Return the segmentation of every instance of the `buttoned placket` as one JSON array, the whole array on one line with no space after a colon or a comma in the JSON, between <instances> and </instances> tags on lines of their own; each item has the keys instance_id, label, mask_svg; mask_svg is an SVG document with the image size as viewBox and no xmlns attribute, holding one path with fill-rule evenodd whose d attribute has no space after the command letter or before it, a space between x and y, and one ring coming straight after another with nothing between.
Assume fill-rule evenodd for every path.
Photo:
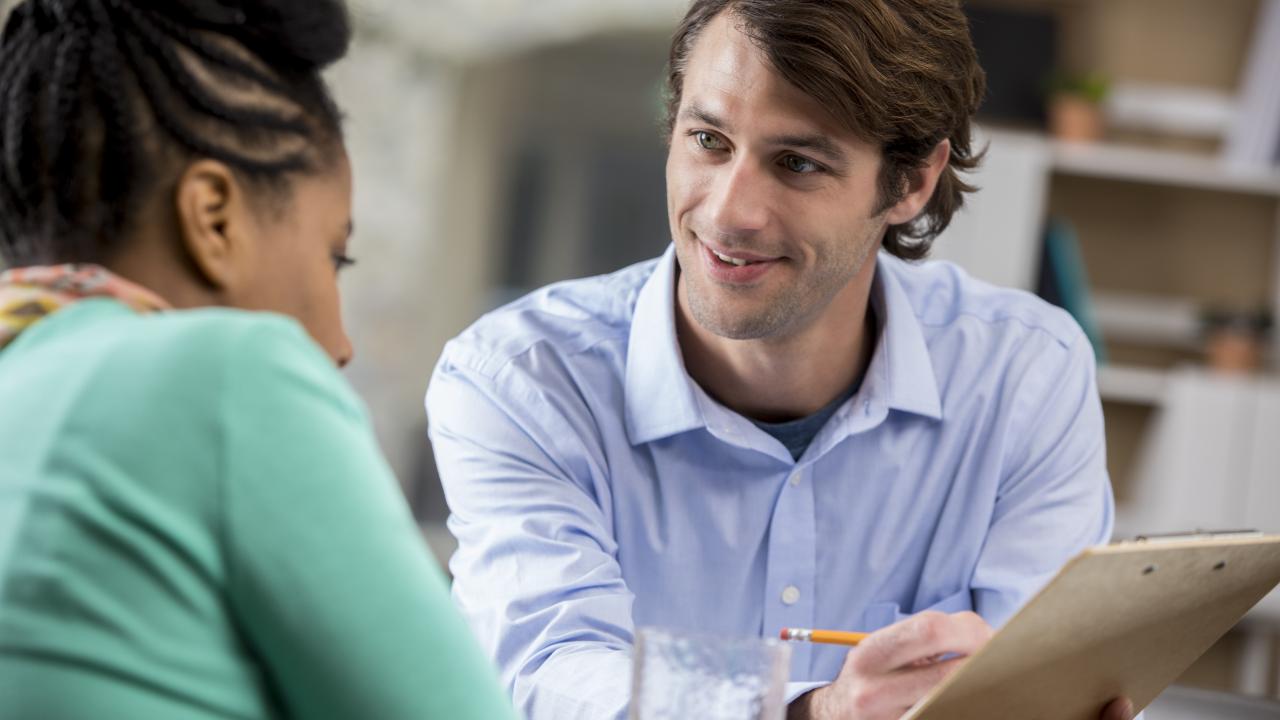
<instances>
[{"instance_id":1,"label":"buttoned placket","mask_svg":"<svg viewBox=\"0 0 1280 720\"><path fill-rule=\"evenodd\" d=\"M771 520L768 542L766 580L762 605L764 609L764 635L773 637L784 627L813 628L815 618L816 558L816 525L813 483L809 481L811 466L794 466L780 477L781 487ZM804 678L809 676L811 665L811 649L807 644L797 643L792 648L792 678Z\"/></svg>"}]
</instances>

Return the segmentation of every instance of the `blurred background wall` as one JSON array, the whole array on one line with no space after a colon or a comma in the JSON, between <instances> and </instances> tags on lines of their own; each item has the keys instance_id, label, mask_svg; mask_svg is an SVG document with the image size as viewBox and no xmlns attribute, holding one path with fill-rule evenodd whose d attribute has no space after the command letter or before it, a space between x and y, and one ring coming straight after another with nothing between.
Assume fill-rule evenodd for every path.
<instances>
[{"instance_id":1,"label":"blurred background wall","mask_svg":"<svg viewBox=\"0 0 1280 720\"><path fill-rule=\"evenodd\" d=\"M347 373L371 407L380 439L439 557L445 558L453 545L441 525L446 514L426 436L422 399L429 375L445 342L489 309L551 281L604 272L660 253L667 241L663 179L664 145L657 124L668 35L684 10L683 2L462 2L401 3L390 0L359 0L351 5L358 33L351 53L329 76L348 117L348 142L355 168L357 233L352 249L360 265L342 279L345 309L357 354Z\"/></svg>"}]
</instances>

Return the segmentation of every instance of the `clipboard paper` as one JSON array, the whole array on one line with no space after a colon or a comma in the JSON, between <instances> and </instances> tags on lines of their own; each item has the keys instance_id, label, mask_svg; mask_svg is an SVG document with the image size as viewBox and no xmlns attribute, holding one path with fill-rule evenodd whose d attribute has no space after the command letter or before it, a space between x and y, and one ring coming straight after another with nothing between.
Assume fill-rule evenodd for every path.
<instances>
[{"instance_id":1,"label":"clipboard paper","mask_svg":"<svg viewBox=\"0 0 1280 720\"><path fill-rule=\"evenodd\" d=\"M1137 710L1145 707L1280 582L1280 535L1246 538L1122 543L1087 549L1075 557L980 650L906 714L901 720L989 720L996 717L1023 720L1096 720L1106 703L1117 696L1129 696Z\"/></svg>"}]
</instances>

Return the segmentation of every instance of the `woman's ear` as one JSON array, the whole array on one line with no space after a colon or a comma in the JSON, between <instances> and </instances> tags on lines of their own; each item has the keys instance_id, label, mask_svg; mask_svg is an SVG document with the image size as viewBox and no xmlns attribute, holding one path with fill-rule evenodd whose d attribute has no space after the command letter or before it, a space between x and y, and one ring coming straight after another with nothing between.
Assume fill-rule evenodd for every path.
<instances>
[{"instance_id":1,"label":"woman's ear","mask_svg":"<svg viewBox=\"0 0 1280 720\"><path fill-rule=\"evenodd\" d=\"M216 290L233 293L244 278L251 251L248 240L251 235L252 216L246 204L247 199L233 171L222 162L206 159L194 162L180 175L175 192L176 213L183 248L204 281Z\"/></svg>"},{"instance_id":2,"label":"woman's ear","mask_svg":"<svg viewBox=\"0 0 1280 720\"><path fill-rule=\"evenodd\" d=\"M922 212L932 195L939 179L949 160L950 152L950 143L947 138L938 143L925 160L923 165L913 170L908 174L906 191L902 199L887 211L886 219L888 225L896 225L909 222L914 219Z\"/></svg>"}]
</instances>

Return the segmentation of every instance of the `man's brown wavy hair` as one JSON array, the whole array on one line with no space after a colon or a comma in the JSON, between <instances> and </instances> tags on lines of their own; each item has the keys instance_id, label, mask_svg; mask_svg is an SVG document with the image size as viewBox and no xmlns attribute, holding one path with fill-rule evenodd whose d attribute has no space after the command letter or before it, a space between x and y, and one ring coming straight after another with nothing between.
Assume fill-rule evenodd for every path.
<instances>
[{"instance_id":1,"label":"man's brown wavy hair","mask_svg":"<svg viewBox=\"0 0 1280 720\"><path fill-rule=\"evenodd\" d=\"M888 252L908 260L925 258L935 237L944 230L963 203L963 195L976 189L962 180L958 173L976 168L982 156L972 150L970 121L985 91L985 75L979 65L966 20L957 0L695 0L673 37L667 72L665 128L669 139L681 100L683 74L689 53L705 25L722 12L732 12L742 31L765 52L775 70L788 82L817 101L854 134L880 148L883 161L878 181L880 213L903 198L912 171L924 164L931 151L944 139L950 139L950 157L934 192L921 214L910 222L888 227L883 245Z\"/></svg>"}]
</instances>

